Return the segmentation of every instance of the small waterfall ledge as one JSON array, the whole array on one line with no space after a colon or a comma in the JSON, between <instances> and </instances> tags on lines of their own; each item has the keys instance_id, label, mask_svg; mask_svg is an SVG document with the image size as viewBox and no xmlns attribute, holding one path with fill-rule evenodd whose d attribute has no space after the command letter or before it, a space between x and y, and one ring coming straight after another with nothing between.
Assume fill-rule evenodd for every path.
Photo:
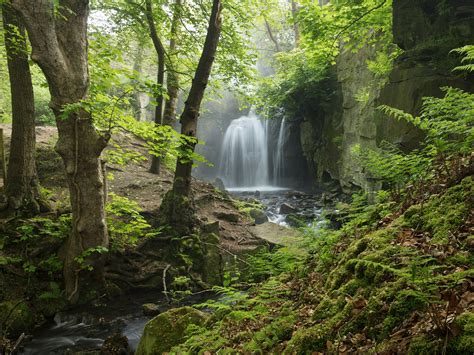
<instances>
[{"instance_id":1,"label":"small waterfall ledge","mask_svg":"<svg viewBox=\"0 0 474 355\"><path fill-rule=\"evenodd\" d=\"M270 124L270 120L264 120L251 111L247 116L243 116L237 119L233 120L227 129L223 140L219 166L219 176L223 181L226 187L231 190L279 190L278 184L284 173L285 120L283 119L275 125ZM271 132L273 129L278 129L278 136L277 141L270 142Z\"/></svg>"}]
</instances>

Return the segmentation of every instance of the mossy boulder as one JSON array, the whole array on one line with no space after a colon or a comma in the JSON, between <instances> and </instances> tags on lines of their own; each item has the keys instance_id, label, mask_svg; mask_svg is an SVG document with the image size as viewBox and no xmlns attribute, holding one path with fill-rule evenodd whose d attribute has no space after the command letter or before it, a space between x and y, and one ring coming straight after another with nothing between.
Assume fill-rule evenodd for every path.
<instances>
[{"instance_id":1,"label":"mossy boulder","mask_svg":"<svg viewBox=\"0 0 474 355\"><path fill-rule=\"evenodd\" d=\"M13 301L8 301L0 303L0 323L2 326L2 331L6 331L9 336L13 338L18 337L22 333L32 329L35 324L34 314L30 308L27 304L23 302Z\"/></svg>"},{"instance_id":2,"label":"mossy boulder","mask_svg":"<svg viewBox=\"0 0 474 355\"><path fill-rule=\"evenodd\" d=\"M171 348L181 343L184 339L186 333L186 329L191 325L203 325L210 315L206 314L191 307L184 307L173 309L161 314L149 321L145 327L144 332L139 344L136 354L138 355L161 354L170 351Z\"/></svg>"},{"instance_id":3,"label":"mossy boulder","mask_svg":"<svg viewBox=\"0 0 474 355\"><path fill-rule=\"evenodd\" d=\"M252 219L253 217L253 219L257 225L260 224L268 222L268 218L263 210L257 208L253 208L249 210L249 214Z\"/></svg>"}]
</instances>

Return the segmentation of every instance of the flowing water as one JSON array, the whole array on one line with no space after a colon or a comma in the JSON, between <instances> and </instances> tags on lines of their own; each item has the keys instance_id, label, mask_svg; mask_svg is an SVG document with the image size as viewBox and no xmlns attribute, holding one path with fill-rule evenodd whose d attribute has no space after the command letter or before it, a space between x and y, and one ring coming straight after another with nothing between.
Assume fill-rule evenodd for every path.
<instances>
[{"instance_id":1,"label":"flowing water","mask_svg":"<svg viewBox=\"0 0 474 355\"><path fill-rule=\"evenodd\" d=\"M283 176L285 165L283 154L284 153L285 135L285 118L283 118L280 124L279 132L278 137L276 148L274 152L274 156L273 161L274 162L273 169L273 182L274 186L279 184Z\"/></svg>"},{"instance_id":2,"label":"flowing water","mask_svg":"<svg viewBox=\"0 0 474 355\"><path fill-rule=\"evenodd\" d=\"M306 223L316 225L321 224L322 206L319 200L320 194L304 193L279 186L285 172L284 152L286 123L284 119L280 121L264 121L252 112L231 122L225 134L219 168L219 173L229 192L242 198L259 199L266 207L266 213L269 221L285 226L291 226L292 216L299 218ZM146 323L151 317L142 315L141 304L155 302L165 310L170 308L159 295L136 295L126 300L118 300L113 304L104 305L96 310L87 309L83 312L77 311L69 314L57 315L51 323L46 325L35 334L33 339L25 344L21 354L56 354L73 353L85 349L99 349L107 337L118 332L127 337L131 348L136 349ZM201 303L205 299L190 298L186 304ZM281 209L285 203L286 210ZM214 297L208 294L207 298Z\"/></svg>"},{"instance_id":3,"label":"flowing water","mask_svg":"<svg viewBox=\"0 0 474 355\"><path fill-rule=\"evenodd\" d=\"M285 120L278 121L277 125L271 124L269 120L263 120L251 111L247 116L243 116L232 121L226 131L223 141L219 165L219 176L223 181L227 189L256 190L268 190L276 187L283 176L284 168L284 161L283 156L285 136ZM278 135L276 143L271 140L273 130L278 128Z\"/></svg>"}]
</instances>

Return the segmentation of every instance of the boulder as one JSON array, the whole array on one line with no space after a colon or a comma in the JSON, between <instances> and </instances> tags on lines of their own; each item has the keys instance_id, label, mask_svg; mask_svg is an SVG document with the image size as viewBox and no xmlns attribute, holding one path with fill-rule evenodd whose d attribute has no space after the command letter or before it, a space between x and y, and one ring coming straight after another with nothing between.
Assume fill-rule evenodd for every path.
<instances>
[{"instance_id":1,"label":"boulder","mask_svg":"<svg viewBox=\"0 0 474 355\"><path fill-rule=\"evenodd\" d=\"M214 221L216 222L208 223L202 226L202 229L203 233L208 234L214 234L218 236L220 235L220 226L219 221Z\"/></svg>"},{"instance_id":2,"label":"boulder","mask_svg":"<svg viewBox=\"0 0 474 355\"><path fill-rule=\"evenodd\" d=\"M254 219L256 225L268 222L268 218L265 213L265 212L260 209L254 208L253 208L249 211L249 215Z\"/></svg>"},{"instance_id":3,"label":"boulder","mask_svg":"<svg viewBox=\"0 0 474 355\"><path fill-rule=\"evenodd\" d=\"M223 192L225 192L226 191L224 183L222 179L218 178L216 178L212 183L213 186L217 189Z\"/></svg>"},{"instance_id":4,"label":"boulder","mask_svg":"<svg viewBox=\"0 0 474 355\"><path fill-rule=\"evenodd\" d=\"M217 211L219 212L214 212L214 214L218 219L223 220L228 222L237 223L239 222L239 218L240 218L239 214L233 212Z\"/></svg>"},{"instance_id":5,"label":"boulder","mask_svg":"<svg viewBox=\"0 0 474 355\"><path fill-rule=\"evenodd\" d=\"M306 224L305 218L304 218L301 216L293 214L290 214L286 216L285 221L288 225L294 227L298 228L305 227L307 223Z\"/></svg>"},{"instance_id":6,"label":"boulder","mask_svg":"<svg viewBox=\"0 0 474 355\"><path fill-rule=\"evenodd\" d=\"M116 333L108 337L106 340L105 340L100 352L101 355L107 355L132 354L132 351L130 349L127 337L119 333Z\"/></svg>"},{"instance_id":7,"label":"boulder","mask_svg":"<svg viewBox=\"0 0 474 355\"><path fill-rule=\"evenodd\" d=\"M158 305L151 303L147 303L142 305L143 314L147 316L155 316L161 313Z\"/></svg>"},{"instance_id":8,"label":"boulder","mask_svg":"<svg viewBox=\"0 0 474 355\"><path fill-rule=\"evenodd\" d=\"M186 329L191 325L203 325L210 315L190 307L183 307L170 310L155 317L146 324L143 335L139 343L136 355L153 355L168 352L175 346L181 343L184 339Z\"/></svg>"},{"instance_id":9,"label":"boulder","mask_svg":"<svg viewBox=\"0 0 474 355\"><path fill-rule=\"evenodd\" d=\"M291 205L287 203L283 203L280 207L279 213L282 214L289 214L296 213L297 211L297 209Z\"/></svg>"}]
</instances>

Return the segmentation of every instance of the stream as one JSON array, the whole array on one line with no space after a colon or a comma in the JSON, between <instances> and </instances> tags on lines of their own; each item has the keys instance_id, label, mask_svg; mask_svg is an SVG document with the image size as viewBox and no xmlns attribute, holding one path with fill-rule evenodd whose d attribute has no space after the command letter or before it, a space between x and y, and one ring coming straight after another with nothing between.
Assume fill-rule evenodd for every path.
<instances>
[{"instance_id":1,"label":"stream","mask_svg":"<svg viewBox=\"0 0 474 355\"><path fill-rule=\"evenodd\" d=\"M32 338L25 342L20 354L30 355L37 354L72 354L84 351L93 351L99 349L107 338L114 334L119 333L127 337L131 350L136 350L145 325L153 317L143 315L142 305L146 303L152 303L159 306L160 311L165 311L173 307L201 303L216 296L212 294L204 294L189 298L180 305L169 305L161 293L133 294L123 298L115 300L114 303L100 304L84 309L76 309L64 314L58 314L49 322L35 332ZM320 199L321 194L307 193L284 188L268 186L260 186L260 187L228 189L231 194L241 199L252 201L259 200L266 208L265 212L269 221L284 226L289 227L294 225L288 216L295 216L307 225L319 226L322 222L322 214L323 208Z\"/></svg>"}]
</instances>

